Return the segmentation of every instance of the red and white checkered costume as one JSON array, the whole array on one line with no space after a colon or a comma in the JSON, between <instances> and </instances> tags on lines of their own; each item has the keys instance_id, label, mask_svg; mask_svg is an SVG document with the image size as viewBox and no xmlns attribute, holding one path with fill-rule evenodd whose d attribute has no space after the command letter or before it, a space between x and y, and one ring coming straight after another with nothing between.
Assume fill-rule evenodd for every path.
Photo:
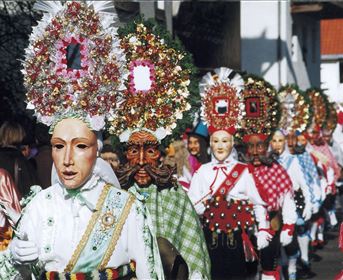
<instances>
[{"instance_id":1,"label":"red and white checkered costume","mask_svg":"<svg viewBox=\"0 0 343 280\"><path fill-rule=\"evenodd\" d=\"M277 211L282 209L283 223L288 224L295 224L297 217L296 212L296 208L295 203L293 198L294 194L293 193L292 182L288 174L284 168L279 164L274 162L271 166L262 165L256 167L252 167L253 172L252 173L258 190L262 198L267 204L268 212L273 211Z\"/></svg>"}]
</instances>

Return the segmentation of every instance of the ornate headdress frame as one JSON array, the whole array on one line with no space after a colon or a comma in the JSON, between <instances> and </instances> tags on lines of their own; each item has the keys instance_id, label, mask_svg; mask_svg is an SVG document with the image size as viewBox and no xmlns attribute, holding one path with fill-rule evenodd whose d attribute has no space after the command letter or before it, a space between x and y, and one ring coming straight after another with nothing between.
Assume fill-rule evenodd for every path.
<instances>
[{"instance_id":1,"label":"ornate headdress frame","mask_svg":"<svg viewBox=\"0 0 343 280\"><path fill-rule=\"evenodd\" d=\"M338 116L336 107L334 102L329 102L327 103L328 107L328 111L327 118L323 127L323 128L328 130L332 132L334 131L337 125L338 121Z\"/></svg>"},{"instance_id":2,"label":"ornate headdress frame","mask_svg":"<svg viewBox=\"0 0 343 280\"><path fill-rule=\"evenodd\" d=\"M210 134L218 130L225 130L234 135L237 129L239 129L243 119L244 111L244 104L241 92L244 84L242 77L238 73L231 69L223 67L214 69L214 73L209 72L205 75L203 77L199 84L200 93L202 100L201 115L202 119L207 126Z\"/></svg>"},{"instance_id":3,"label":"ornate headdress frame","mask_svg":"<svg viewBox=\"0 0 343 280\"><path fill-rule=\"evenodd\" d=\"M321 89L315 88L311 88L306 91L306 93L311 102L313 114L311 126L313 128L319 130L323 128L329 116L329 103L328 98Z\"/></svg>"},{"instance_id":4,"label":"ornate headdress frame","mask_svg":"<svg viewBox=\"0 0 343 280\"><path fill-rule=\"evenodd\" d=\"M280 118L280 105L275 88L262 78L251 75L246 75L244 78L244 87L242 94L245 105L245 115L241 130L239 130L236 136L243 139L244 142L249 141L249 136L254 135L258 135L265 140L274 132L278 125Z\"/></svg>"},{"instance_id":5,"label":"ornate headdress frame","mask_svg":"<svg viewBox=\"0 0 343 280\"><path fill-rule=\"evenodd\" d=\"M282 132L286 135L291 132L299 134L305 131L309 127L311 123L312 117L311 105L309 100L305 94L295 85L287 85L279 89L278 96L280 102L281 114L281 118L279 123L279 127Z\"/></svg>"},{"instance_id":6,"label":"ornate headdress frame","mask_svg":"<svg viewBox=\"0 0 343 280\"><path fill-rule=\"evenodd\" d=\"M112 116L109 131L112 134L119 134L120 142L126 142L132 133L136 131L146 130L151 133L160 141L167 136L172 136L180 125L188 119L190 124L192 120L189 114L185 113L195 104L194 99L194 92L189 92L192 87L192 76L196 73L190 55L183 50L180 42L173 40L168 32L152 21L145 21L138 19L123 28L119 29L121 40L121 46L125 53L129 71L129 75L126 82L127 90L122 93L121 97L121 101L118 105L118 109ZM184 125L182 129L186 129Z\"/></svg>"},{"instance_id":7,"label":"ornate headdress frame","mask_svg":"<svg viewBox=\"0 0 343 280\"><path fill-rule=\"evenodd\" d=\"M23 63L24 84L27 90L27 109L34 109L38 121L50 126L50 132L59 120L66 118L79 118L86 122L91 129L98 131L104 127L106 119L116 106L118 92L124 89L122 77L127 74L125 67L125 56L120 48L116 30L112 25L114 21L115 14L106 12L110 8L114 9L112 1L88 1L84 2L68 1L63 5L58 1L39 1L35 4L34 9L44 11L43 17L33 29Z\"/></svg>"}]
</instances>

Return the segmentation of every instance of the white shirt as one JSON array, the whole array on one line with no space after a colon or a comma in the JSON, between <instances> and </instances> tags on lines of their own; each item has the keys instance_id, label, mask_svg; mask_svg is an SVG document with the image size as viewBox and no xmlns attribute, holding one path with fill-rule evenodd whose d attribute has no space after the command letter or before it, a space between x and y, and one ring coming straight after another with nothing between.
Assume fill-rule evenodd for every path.
<instances>
[{"instance_id":1,"label":"white shirt","mask_svg":"<svg viewBox=\"0 0 343 280\"><path fill-rule=\"evenodd\" d=\"M28 240L33 242L38 246L39 252L39 260L45 264L45 270L63 272L78 244L87 226L92 214L91 210L96 204L99 196L106 182L94 176L82 187L82 195L86 201L86 204L68 195L64 187L57 183L37 194L31 202L26 208L20 224L20 232L27 233ZM148 268L148 258L144 243L142 231L143 230L144 218L142 214L138 214L136 207L138 202L136 200L131 208L114 251L107 266L114 268L127 264L132 260L136 261L136 274L139 279L147 279L151 278Z\"/></svg>"},{"instance_id":2,"label":"white shirt","mask_svg":"<svg viewBox=\"0 0 343 280\"><path fill-rule=\"evenodd\" d=\"M224 163L220 163L215 159L208 163L203 165L194 173L188 193L189 197L193 204L198 215L202 215L204 213L205 209L203 202L211 198L211 197L219 188L227 177L227 176L238 162L231 154L225 161ZM249 200L253 203L255 215L260 228L269 228L269 224L266 219L266 211L265 204L259 194L252 176L246 168L237 181L235 185L230 191L227 196L227 200L232 199L245 200ZM214 167L225 167L226 170L220 168L214 171ZM209 190L212 184L212 192Z\"/></svg>"}]
</instances>

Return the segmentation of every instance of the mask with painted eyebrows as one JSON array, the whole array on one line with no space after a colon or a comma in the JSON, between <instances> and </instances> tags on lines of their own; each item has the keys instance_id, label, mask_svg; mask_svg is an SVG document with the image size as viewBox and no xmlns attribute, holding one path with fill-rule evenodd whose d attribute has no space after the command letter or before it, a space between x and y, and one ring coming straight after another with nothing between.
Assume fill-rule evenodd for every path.
<instances>
[{"instance_id":1,"label":"mask with painted eyebrows","mask_svg":"<svg viewBox=\"0 0 343 280\"><path fill-rule=\"evenodd\" d=\"M172 176L175 170L176 169L168 166L159 166L160 152L158 148L159 143L155 137L151 133L144 131L140 131L132 134L127 144L127 151L126 155L128 162L127 164L116 171L119 180L123 188L129 188L135 181L139 187L147 187L152 183L163 189L170 186L173 181Z\"/></svg>"}]
</instances>

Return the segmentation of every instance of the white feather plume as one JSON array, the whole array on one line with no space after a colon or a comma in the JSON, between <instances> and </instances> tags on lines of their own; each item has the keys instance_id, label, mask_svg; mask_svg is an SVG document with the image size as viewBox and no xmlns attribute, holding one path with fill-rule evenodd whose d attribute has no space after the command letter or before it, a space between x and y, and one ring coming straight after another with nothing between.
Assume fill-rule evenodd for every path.
<instances>
[{"instance_id":1,"label":"white feather plume","mask_svg":"<svg viewBox=\"0 0 343 280\"><path fill-rule=\"evenodd\" d=\"M46 1L40 0L36 2L33 7L34 10L42 11L54 15L61 10L63 6L61 2L59 1Z\"/></svg>"}]
</instances>

